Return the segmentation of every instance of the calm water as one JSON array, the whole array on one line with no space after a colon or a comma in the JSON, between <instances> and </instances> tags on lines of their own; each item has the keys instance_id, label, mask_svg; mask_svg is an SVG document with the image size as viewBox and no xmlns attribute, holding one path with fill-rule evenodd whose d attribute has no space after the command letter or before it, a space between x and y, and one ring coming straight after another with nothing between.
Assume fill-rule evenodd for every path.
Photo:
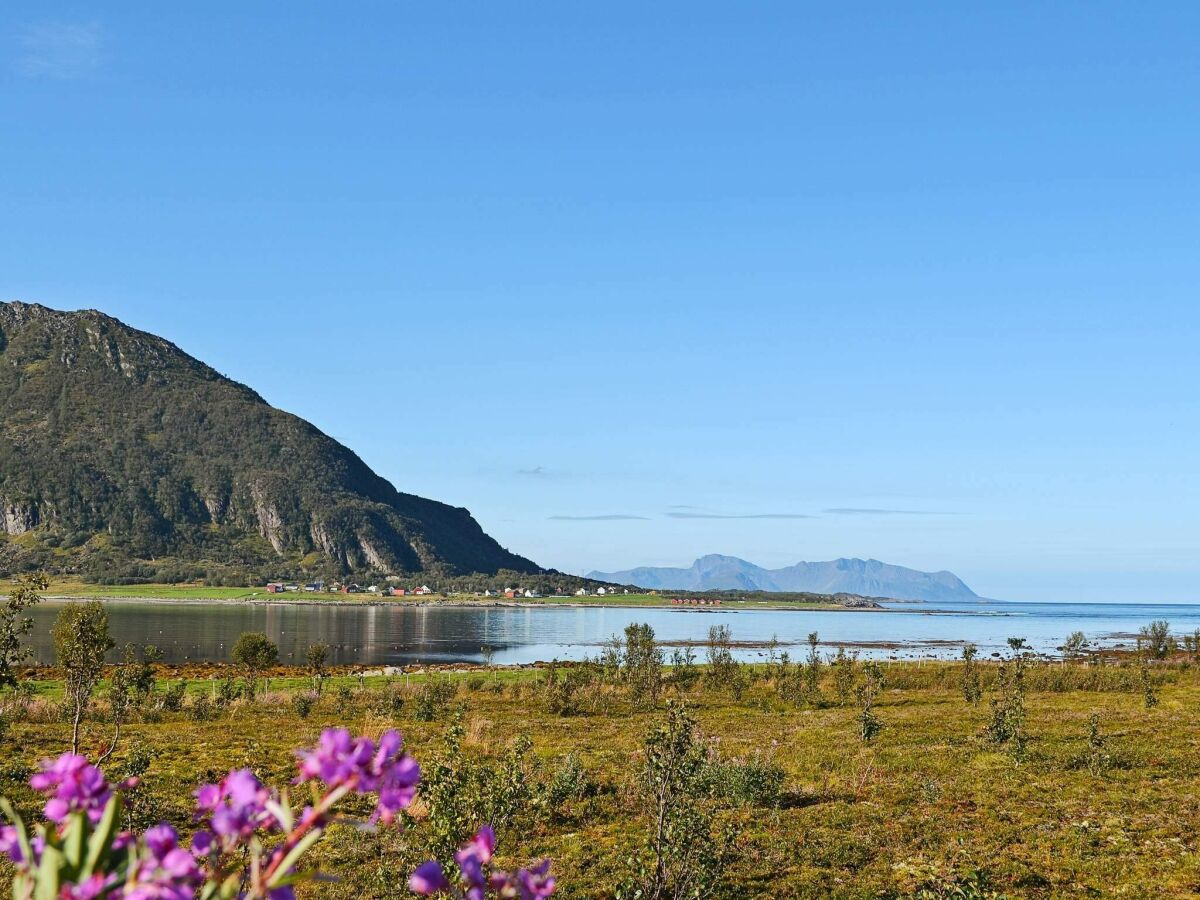
<instances>
[{"instance_id":1,"label":"calm water","mask_svg":"<svg viewBox=\"0 0 1200 900\"><path fill-rule=\"evenodd\" d=\"M279 602L248 604L123 601L108 601L111 631L118 643L156 644L168 662L227 660L233 643L243 631L263 631L279 644L282 661L302 662L307 645L322 640L330 645L333 663L393 664L480 661L482 645L493 647L495 663L522 663L597 655L601 643L631 622L650 622L660 641L705 641L710 625L729 624L734 641L802 643L809 632L817 631L823 644L861 644L864 657L957 656L961 642L974 641L984 655L1002 650L1009 636L1025 637L1035 649L1051 653L1075 629L1103 645L1130 644L1138 628L1155 619L1166 619L1177 634L1200 629L1200 605L1004 603L897 604L894 611L813 611L580 608L465 608L374 605L320 605ZM35 628L32 641L40 661L52 661L49 628L62 603L48 600L34 610ZM739 649L741 659L756 660L767 653L762 648Z\"/></svg>"}]
</instances>

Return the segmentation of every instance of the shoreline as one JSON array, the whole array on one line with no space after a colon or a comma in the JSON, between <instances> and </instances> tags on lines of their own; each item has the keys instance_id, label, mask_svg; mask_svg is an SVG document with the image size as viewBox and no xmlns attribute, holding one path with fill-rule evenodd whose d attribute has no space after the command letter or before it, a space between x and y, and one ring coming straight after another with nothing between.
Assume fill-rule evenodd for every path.
<instances>
[{"instance_id":1,"label":"shoreline","mask_svg":"<svg viewBox=\"0 0 1200 900\"><path fill-rule=\"evenodd\" d=\"M336 597L324 599L257 597L231 598L181 598L138 596L95 596L82 593L69 595L46 593L41 600L56 602L90 601L171 605L280 605L315 607L327 606L346 607L393 607L479 609L511 608L516 609L594 608L642 610L663 610L700 613L763 611L885 613L930 613L975 615L965 611L922 608L900 609L884 606L869 607L834 604L800 604L751 601L727 601L718 606L706 606L663 603L632 603L587 601L539 602L489 599L469 600L419 600L404 598L343 599ZM919 607L924 601L896 601Z\"/></svg>"}]
</instances>

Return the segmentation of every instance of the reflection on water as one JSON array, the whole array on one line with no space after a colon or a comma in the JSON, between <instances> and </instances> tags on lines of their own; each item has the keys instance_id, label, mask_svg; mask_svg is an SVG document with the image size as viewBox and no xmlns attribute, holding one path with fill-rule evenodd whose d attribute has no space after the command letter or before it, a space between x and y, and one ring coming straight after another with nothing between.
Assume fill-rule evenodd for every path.
<instances>
[{"instance_id":1,"label":"reflection on water","mask_svg":"<svg viewBox=\"0 0 1200 900\"><path fill-rule=\"evenodd\" d=\"M958 656L958 642L975 641L983 655L1003 650L1008 636L1023 636L1038 651L1053 652L1073 630L1109 645L1120 642L1153 619L1168 619L1175 634L1200 629L1200 605L997 603L938 604L937 609L918 604L896 605L897 611L837 611L646 609L583 607L465 607L351 604L146 602L107 600L112 634L120 646L127 642L158 645L168 662L228 660L231 647L243 631L263 631L280 645L281 662L302 663L307 645L321 641L331 645L331 663L393 664L482 661L481 647L491 646L495 663L506 664L596 656L600 644L632 622L650 622L660 641L705 641L710 625L729 624L735 641L765 644L775 637L783 644L803 642L810 631L817 631L823 643L863 643L865 656ZM35 630L31 640L39 661L52 662L49 628L62 602L48 600L34 609ZM766 655L764 648L741 648L737 655L750 661Z\"/></svg>"}]
</instances>

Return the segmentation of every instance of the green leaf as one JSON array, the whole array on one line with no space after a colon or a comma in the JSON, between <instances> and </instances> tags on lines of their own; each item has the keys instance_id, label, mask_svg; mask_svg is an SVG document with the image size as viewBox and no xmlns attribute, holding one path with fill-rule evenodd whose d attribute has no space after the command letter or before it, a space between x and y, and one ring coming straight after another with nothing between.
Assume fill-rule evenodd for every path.
<instances>
[{"instance_id":1,"label":"green leaf","mask_svg":"<svg viewBox=\"0 0 1200 900\"><path fill-rule=\"evenodd\" d=\"M61 870L65 861L62 852L55 847L47 844L42 853L41 861L36 878L34 900L57 900L60 890Z\"/></svg>"},{"instance_id":2,"label":"green leaf","mask_svg":"<svg viewBox=\"0 0 1200 900\"><path fill-rule=\"evenodd\" d=\"M268 886L273 888L281 885L286 877L288 872L302 855L318 840L323 836L323 831L319 829L314 829L298 842L283 859Z\"/></svg>"},{"instance_id":3,"label":"green leaf","mask_svg":"<svg viewBox=\"0 0 1200 900\"><path fill-rule=\"evenodd\" d=\"M62 835L62 851L66 861L73 875L77 874L82 861L87 828L86 817L81 811L70 814L67 826Z\"/></svg>"},{"instance_id":4,"label":"green leaf","mask_svg":"<svg viewBox=\"0 0 1200 900\"><path fill-rule=\"evenodd\" d=\"M115 794L109 801L104 811L103 816L93 832L88 854L84 867L83 874L90 875L107 856L120 823L120 816L121 808L119 799Z\"/></svg>"}]
</instances>

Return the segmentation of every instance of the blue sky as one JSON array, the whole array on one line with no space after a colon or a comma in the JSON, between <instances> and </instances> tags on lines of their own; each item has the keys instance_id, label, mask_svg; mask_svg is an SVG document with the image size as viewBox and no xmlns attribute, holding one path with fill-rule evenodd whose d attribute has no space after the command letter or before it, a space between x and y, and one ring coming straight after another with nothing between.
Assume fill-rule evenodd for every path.
<instances>
[{"instance_id":1,"label":"blue sky","mask_svg":"<svg viewBox=\"0 0 1200 900\"><path fill-rule=\"evenodd\" d=\"M822 4L566 3L203 4L7 2L0 18L0 298L100 309L162 335L348 444L402 489L467 506L504 545L569 572L688 562L706 552L730 553L769 566L852 555L957 573L981 594L1011 599L1200 601L1200 178L1200 5L1189 3Z\"/></svg>"}]
</instances>

